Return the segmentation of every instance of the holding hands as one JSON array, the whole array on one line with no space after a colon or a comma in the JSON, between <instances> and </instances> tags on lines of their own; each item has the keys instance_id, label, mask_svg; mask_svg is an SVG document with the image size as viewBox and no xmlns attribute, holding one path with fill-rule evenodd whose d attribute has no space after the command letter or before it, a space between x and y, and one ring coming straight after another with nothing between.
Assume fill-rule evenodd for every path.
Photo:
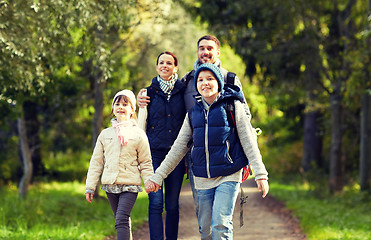
<instances>
[{"instance_id":1,"label":"holding hands","mask_svg":"<svg viewBox=\"0 0 371 240\"><path fill-rule=\"evenodd\" d=\"M145 191L148 193L153 192L157 192L160 188L161 190L161 186L157 184L150 180L147 180L145 184Z\"/></svg>"}]
</instances>

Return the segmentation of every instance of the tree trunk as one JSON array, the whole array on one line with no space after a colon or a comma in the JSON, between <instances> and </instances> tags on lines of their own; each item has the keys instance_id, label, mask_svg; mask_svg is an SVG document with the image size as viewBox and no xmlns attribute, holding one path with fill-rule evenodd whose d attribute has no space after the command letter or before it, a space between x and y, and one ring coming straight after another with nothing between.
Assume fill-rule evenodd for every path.
<instances>
[{"instance_id":1,"label":"tree trunk","mask_svg":"<svg viewBox=\"0 0 371 240\"><path fill-rule=\"evenodd\" d=\"M96 142L97 139L102 129L103 125L103 106L104 108L103 101L103 92L104 84L98 76L95 77L94 86L94 107L95 111L94 113L92 127L92 148L94 149Z\"/></svg>"},{"instance_id":2,"label":"tree trunk","mask_svg":"<svg viewBox=\"0 0 371 240\"><path fill-rule=\"evenodd\" d=\"M23 164L23 175L20 181L19 188L19 196L22 198L26 198L29 184L30 184L32 178L33 166L31 158L31 156L26 130L27 132L24 117L22 111L21 116L21 117L17 119L17 125L19 138L20 150L21 156L20 157Z\"/></svg>"},{"instance_id":3,"label":"tree trunk","mask_svg":"<svg viewBox=\"0 0 371 240\"><path fill-rule=\"evenodd\" d=\"M95 71L93 71L94 75L93 74L94 84L94 108L95 110L93 119L92 140L92 145L93 149L94 149L96 142L97 139L103 126L103 90L105 81L104 81L103 77L103 73L101 69L99 67L99 63L95 63L97 64L94 68ZM104 42L104 35L101 29L96 29L96 34L95 38L96 44L98 49L100 45L100 44Z\"/></svg>"},{"instance_id":4,"label":"tree trunk","mask_svg":"<svg viewBox=\"0 0 371 240\"><path fill-rule=\"evenodd\" d=\"M31 159L33 164L33 176L41 176L45 173L45 169L42 163L41 150L40 127L40 123L38 119L38 112L36 103L30 101L26 101L23 105L24 116L27 132L27 137L29 142L29 146L31 155Z\"/></svg>"},{"instance_id":5,"label":"tree trunk","mask_svg":"<svg viewBox=\"0 0 371 240\"><path fill-rule=\"evenodd\" d=\"M360 181L361 191L370 190L370 180L371 158L371 149L370 151L371 143L371 106L370 102L371 98L368 92L363 94L361 110L361 136L360 141L361 139L360 146Z\"/></svg>"},{"instance_id":6,"label":"tree trunk","mask_svg":"<svg viewBox=\"0 0 371 240\"><path fill-rule=\"evenodd\" d=\"M306 69L305 76L305 90L307 95L306 108L306 112L304 115L304 133L302 165L303 171L306 172L311 171L313 167L317 168L319 167L323 168L322 159L322 135L320 134L319 119L321 117L321 113L316 106L318 101L318 97L316 93L317 87L316 83L320 78L319 71L320 73L320 65L317 63L320 62L320 57L317 51L315 40L312 36L311 31L312 26L308 26L310 32L306 32L306 37L308 44L308 56L306 59L306 66L312 66Z\"/></svg>"},{"instance_id":7,"label":"tree trunk","mask_svg":"<svg viewBox=\"0 0 371 240\"><path fill-rule=\"evenodd\" d=\"M344 179L343 177L344 173L342 169L343 168L342 159L343 161L342 154L342 115L340 89L340 83L334 90L334 91L331 95L330 99L331 103L330 102L331 118L331 139L330 162L330 175L329 184L330 192L332 193L343 190L343 183Z\"/></svg>"},{"instance_id":8,"label":"tree trunk","mask_svg":"<svg viewBox=\"0 0 371 240\"><path fill-rule=\"evenodd\" d=\"M319 111L312 111L304 114L304 144L303 148L302 167L305 172L311 171L313 167L322 167L322 159L321 155L322 151L322 139L320 133L319 135L318 119L321 115Z\"/></svg>"},{"instance_id":9,"label":"tree trunk","mask_svg":"<svg viewBox=\"0 0 371 240\"><path fill-rule=\"evenodd\" d=\"M103 126L103 106L104 108L103 101L103 90L105 83L100 79L102 75L100 72L94 78L94 108L95 110L93 119L92 134L92 148L94 149L96 142L97 139L100 133ZM94 194L94 198L98 200L99 194L99 185L101 184L98 184L95 190Z\"/></svg>"},{"instance_id":10,"label":"tree trunk","mask_svg":"<svg viewBox=\"0 0 371 240\"><path fill-rule=\"evenodd\" d=\"M360 183L361 191L367 191L371 190L371 148L370 150L371 144L371 97L370 70L369 72L370 61L365 60L365 73L364 88L366 89L362 97L361 115L361 119L360 151ZM365 39L364 44L366 51L366 57L370 54L369 46L371 43L371 36L369 36ZM371 10L371 0L368 0L368 10L367 17Z\"/></svg>"}]
</instances>

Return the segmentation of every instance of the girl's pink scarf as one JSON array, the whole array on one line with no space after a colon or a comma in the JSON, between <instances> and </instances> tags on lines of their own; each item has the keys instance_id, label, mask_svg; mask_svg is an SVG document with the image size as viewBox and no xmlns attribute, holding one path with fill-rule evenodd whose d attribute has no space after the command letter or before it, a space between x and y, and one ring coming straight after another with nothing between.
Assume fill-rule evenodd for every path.
<instances>
[{"instance_id":1,"label":"girl's pink scarf","mask_svg":"<svg viewBox=\"0 0 371 240\"><path fill-rule=\"evenodd\" d=\"M129 140L130 139L134 139L135 137L135 132L133 128L133 127L137 125L136 121L131 119L131 120L120 122L119 123L116 119L112 119L111 122L112 127L116 128L117 130L118 137L120 141L121 145L126 146Z\"/></svg>"}]
</instances>

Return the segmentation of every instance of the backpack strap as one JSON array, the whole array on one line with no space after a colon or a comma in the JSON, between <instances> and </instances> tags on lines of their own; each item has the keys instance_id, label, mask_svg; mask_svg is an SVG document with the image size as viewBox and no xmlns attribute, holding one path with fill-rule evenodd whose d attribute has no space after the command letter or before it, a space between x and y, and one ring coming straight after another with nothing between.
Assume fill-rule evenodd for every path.
<instances>
[{"instance_id":1,"label":"backpack strap","mask_svg":"<svg viewBox=\"0 0 371 240\"><path fill-rule=\"evenodd\" d=\"M185 82L184 81L185 86L187 86L189 82L193 77L194 79L195 70L191 70L193 71L190 71L186 77Z\"/></svg>"},{"instance_id":2,"label":"backpack strap","mask_svg":"<svg viewBox=\"0 0 371 240\"><path fill-rule=\"evenodd\" d=\"M240 219L239 217L240 223L240 228L244 225L243 214L243 207L244 205L247 201L248 196L246 195L245 194L243 190L242 185L240 185Z\"/></svg>"},{"instance_id":3,"label":"backpack strap","mask_svg":"<svg viewBox=\"0 0 371 240\"><path fill-rule=\"evenodd\" d=\"M236 74L233 72L228 72L227 75L226 83L234 85L235 84L234 79L235 81Z\"/></svg>"},{"instance_id":4,"label":"backpack strap","mask_svg":"<svg viewBox=\"0 0 371 240\"><path fill-rule=\"evenodd\" d=\"M227 118L228 122L231 127L236 128L235 115L235 111L234 100L230 100L228 101L227 101L224 107L226 110Z\"/></svg>"}]
</instances>

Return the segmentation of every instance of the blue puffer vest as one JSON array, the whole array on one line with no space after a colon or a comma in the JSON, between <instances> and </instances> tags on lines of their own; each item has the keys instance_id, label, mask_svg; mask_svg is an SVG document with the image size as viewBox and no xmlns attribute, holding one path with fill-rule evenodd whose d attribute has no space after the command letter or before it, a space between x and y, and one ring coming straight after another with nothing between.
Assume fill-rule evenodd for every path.
<instances>
[{"instance_id":1,"label":"blue puffer vest","mask_svg":"<svg viewBox=\"0 0 371 240\"><path fill-rule=\"evenodd\" d=\"M248 160L245 155L239 140L236 128L228 123L227 113L226 106L227 101L233 101L237 99L241 100L241 95L233 89L226 87L219 99L211 105L208 113L204 108L201 99L197 103L192 109L191 123L193 130L193 137L194 145L192 149L192 168L194 175L198 177L211 178L222 176L227 176L236 172L248 164Z\"/></svg>"},{"instance_id":2,"label":"blue puffer vest","mask_svg":"<svg viewBox=\"0 0 371 240\"><path fill-rule=\"evenodd\" d=\"M177 136L183 123L186 112L184 101L184 84L177 80L173 89L169 100L167 100L167 96L161 89L156 77L152 79L152 84L147 89L147 91L154 91L155 93L151 99L150 105L148 109L147 128L146 132L149 140L151 151L169 151Z\"/></svg>"}]
</instances>

